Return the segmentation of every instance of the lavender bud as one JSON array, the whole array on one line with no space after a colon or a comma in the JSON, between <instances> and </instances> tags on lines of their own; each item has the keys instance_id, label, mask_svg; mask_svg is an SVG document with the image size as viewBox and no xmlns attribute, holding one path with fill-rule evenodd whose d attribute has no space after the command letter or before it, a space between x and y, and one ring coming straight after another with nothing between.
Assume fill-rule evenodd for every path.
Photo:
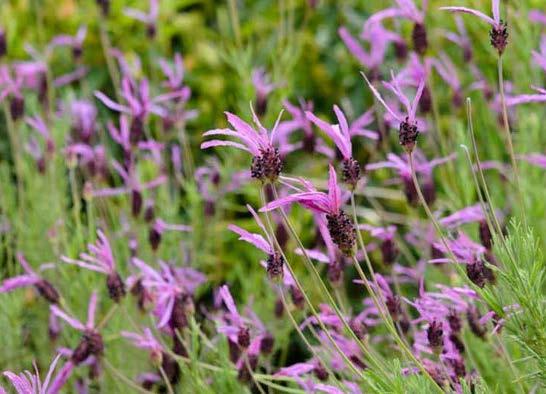
<instances>
[{"instance_id":1,"label":"lavender bud","mask_svg":"<svg viewBox=\"0 0 546 394\"><path fill-rule=\"evenodd\" d=\"M356 242L356 230L353 221L344 211L340 210L337 214L326 214L327 222L327 227L334 243L335 243L343 254L349 257L353 255Z\"/></svg>"},{"instance_id":2,"label":"lavender bud","mask_svg":"<svg viewBox=\"0 0 546 394\"><path fill-rule=\"evenodd\" d=\"M271 280L276 281L282 280L283 274L284 259L279 253L275 252L275 253L268 256L266 270L268 275Z\"/></svg>"},{"instance_id":3,"label":"lavender bud","mask_svg":"<svg viewBox=\"0 0 546 394\"><path fill-rule=\"evenodd\" d=\"M418 201L419 201L418 194L412 179L411 177L402 177L402 179L404 187L404 193L409 204L413 205L417 205Z\"/></svg>"},{"instance_id":4,"label":"lavender bud","mask_svg":"<svg viewBox=\"0 0 546 394\"><path fill-rule=\"evenodd\" d=\"M174 385L178 383L180 379L180 373L181 375L180 367L177 361L169 355L163 352L161 366L170 384Z\"/></svg>"},{"instance_id":5,"label":"lavender bud","mask_svg":"<svg viewBox=\"0 0 546 394\"><path fill-rule=\"evenodd\" d=\"M143 120L139 117L135 117L131 123L130 128L130 142L134 145L135 145L140 141L141 141L144 134L144 124Z\"/></svg>"},{"instance_id":6,"label":"lavender bud","mask_svg":"<svg viewBox=\"0 0 546 394\"><path fill-rule=\"evenodd\" d=\"M7 53L7 43L6 34L4 30L0 28L0 58L6 55Z\"/></svg>"},{"instance_id":7,"label":"lavender bud","mask_svg":"<svg viewBox=\"0 0 546 394\"><path fill-rule=\"evenodd\" d=\"M426 202L430 205L434 203L436 199L436 190L433 177L431 176L427 177L423 184L423 195Z\"/></svg>"},{"instance_id":8,"label":"lavender bud","mask_svg":"<svg viewBox=\"0 0 546 394\"><path fill-rule=\"evenodd\" d=\"M508 32L507 23L501 20L499 25L492 28L490 32L490 42L493 47L498 51L499 55L502 55L508 43L508 38L509 34Z\"/></svg>"},{"instance_id":9,"label":"lavender bud","mask_svg":"<svg viewBox=\"0 0 546 394\"><path fill-rule=\"evenodd\" d=\"M237 335L237 342L240 347L244 349L248 348L250 344L250 331L248 327L241 327L240 328Z\"/></svg>"},{"instance_id":10,"label":"lavender bud","mask_svg":"<svg viewBox=\"0 0 546 394\"><path fill-rule=\"evenodd\" d=\"M350 328L358 339L363 340L368 330L365 324L354 319L350 320L349 325Z\"/></svg>"},{"instance_id":11,"label":"lavender bud","mask_svg":"<svg viewBox=\"0 0 546 394\"><path fill-rule=\"evenodd\" d=\"M169 322L169 326L174 330L178 330L180 331L188 325L188 321L186 315L185 300L186 295L178 294L175 299Z\"/></svg>"},{"instance_id":12,"label":"lavender bud","mask_svg":"<svg viewBox=\"0 0 546 394\"><path fill-rule=\"evenodd\" d=\"M390 315L391 315L392 319L396 321L398 318L401 312L402 312L401 307L400 297L398 295L391 296L387 297L385 302Z\"/></svg>"},{"instance_id":13,"label":"lavender bud","mask_svg":"<svg viewBox=\"0 0 546 394\"><path fill-rule=\"evenodd\" d=\"M316 137L314 133L309 134L305 133L302 143L303 144L302 148L305 152L309 153L313 153L315 151L316 143Z\"/></svg>"},{"instance_id":14,"label":"lavender bud","mask_svg":"<svg viewBox=\"0 0 546 394\"><path fill-rule=\"evenodd\" d=\"M342 280L343 268L343 263L340 259L336 259L336 260L332 262L328 265L327 274L328 278L331 283L336 285L340 284Z\"/></svg>"},{"instance_id":15,"label":"lavender bud","mask_svg":"<svg viewBox=\"0 0 546 394\"><path fill-rule=\"evenodd\" d=\"M328 379L329 375L322 363L318 362L317 362L313 370L313 372L317 379L324 382L325 381Z\"/></svg>"},{"instance_id":16,"label":"lavender bud","mask_svg":"<svg viewBox=\"0 0 546 394\"><path fill-rule=\"evenodd\" d=\"M278 242L280 247L284 249L289 239L289 235L287 230L284 224L280 223L282 224L278 224L275 230L275 236Z\"/></svg>"},{"instance_id":17,"label":"lavender bud","mask_svg":"<svg viewBox=\"0 0 546 394\"><path fill-rule=\"evenodd\" d=\"M24 114L25 106L25 101L23 97L21 96L13 96L10 101L10 112L13 120L16 121L21 118Z\"/></svg>"},{"instance_id":18,"label":"lavender bud","mask_svg":"<svg viewBox=\"0 0 546 394\"><path fill-rule=\"evenodd\" d=\"M395 244L394 240L389 238L390 239L385 239L381 244L381 251L383 259L383 263L387 265L391 265L396 262L396 261L398 254L398 249Z\"/></svg>"},{"instance_id":19,"label":"lavender bud","mask_svg":"<svg viewBox=\"0 0 546 394\"><path fill-rule=\"evenodd\" d=\"M432 109L432 98L431 93L429 88L425 84L421 97L419 101L419 108L422 113L429 113Z\"/></svg>"},{"instance_id":20,"label":"lavender bud","mask_svg":"<svg viewBox=\"0 0 546 394\"><path fill-rule=\"evenodd\" d=\"M272 335L268 333L266 333L262 338L260 342L260 353L264 354L266 355L271 353L273 349L274 341L274 339Z\"/></svg>"},{"instance_id":21,"label":"lavender bud","mask_svg":"<svg viewBox=\"0 0 546 394\"><path fill-rule=\"evenodd\" d=\"M110 0L96 0L97 4L101 10L102 16L106 17L109 15L110 9Z\"/></svg>"},{"instance_id":22,"label":"lavender bud","mask_svg":"<svg viewBox=\"0 0 546 394\"><path fill-rule=\"evenodd\" d=\"M158 249L162 238L161 234L155 226L151 226L149 230L148 239L151 247L154 252Z\"/></svg>"},{"instance_id":23,"label":"lavender bud","mask_svg":"<svg viewBox=\"0 0 546 394\"><path fill-rule=\"evenodd\" d=\"M265 115L267 111L267 106L268 102L267 100L267 96L261 95L257 95L255 103L256 114L260 117Z\"/></svg>"},{"instance_id":24,"label":"lavender bud","mask_svg":"<svg viewBox=\"0 0 546 394\"><path fill-rule=\"evenodd\" d=\"M143 279L139 278L130 289L131 294L137 298L137 303L139 310L144 311L145 309L145 302L147 297L146 294L146 290L143 285L141 280Z\"/></svg>"},{"instance_id":25,"label":"lavender bud","mask_svg":"<svg viewBox=\"0 0 546 394\"><path fill-rule=\"evenodd\" d=\"M486 268L484 262L480 259L476 259L475 261L466 265L467 278L477 286L481 288L485 287L486 281L486 274L485 270Z\"/></svg>"},{"instance_id":26,"label":"lavender bud","mask_svg":"<svg viewBox=\"0 0 546 394\"><path fill-rule=\"evenodd\" d=\"M428 45L427 33L424 24L420 23L415 23L413 28L412 35L413 45L416 52L420 55L424 55L427 49Z\"/></svg>"},{"instance_id":27,"label":"lavender bud","mask_svg":"<svg viewBox=\"0 0 546 394\"><path fill-rule=\"evenodd\" d=\"M454 333L452 333L449 335L449 339L453 345L454 345L458 352L462 354L465 350L465 347L463 343L459 337Z\"/></svg>"},{"instance_id":28,"label":"lavender bud","mask_svg":"<svg viewBox=\"0 0 546 394\"><path fill-rule=\"evenodd\" d=\"M264 149L260 149L260 153L253 157L251 167L251 177L261 180L263 182L275 182L282 170L283 162L279 153L278 149L271 147Z\"/></svg>"},{"instance_id":29,"label":"lavender bud","mask_svg":"<svg viewBox=\"0 0 546 394\"><path fill-rule=\"evenodd\" d=\"M487 221L483 220L479 222L479 234L482 245L488 250L492 250L492 235L488 226Z\"/></svg>"},{"instance_id":30,"label":"lavender bud","mask_svg":"<svg viewBox=\"0 0 546 394\"><path fill-rule=\"evenodd\" d=\"M144 220L148 223L149 223L153 221L155 217L155 212L154 205L153 201L147 201L144 212Z\"/></svg>"},{"instance_id":31,"label":"lavender bud","mask_svg":"<svg viewBox=\"0 0 546 394\"><path fill-rule=\"evenodd\" d=\"M120 276L118 272L113 272L108 275L107 280L107 287L109 296L114 302L119 303L121 299L125 296L126 292L124 283Z\"/></svg>"},{"instance_id":32,"label":"lavender bud","mask_svg":"<svg viewBox=\"0 0 546 394\"><path fill-rule=\"evenodd\" d=\"M364 361L359 357L357 355L353 355L349 357L350 361L356 366L363 370L367 369L368 367Z\"/></svg>"},{"instance_id":33,"label":"lavender bud","mask_svg":"<svg viewBox=\"0 0 546 394\"><path fill-rule=\"evenodd\" d=\"M135 218L139 215L142 208L143 202L142 194L138 190L134 189L131 193L131 206L132 214Z\"/></svg>"},{"instance_id":34,"label":"lavender bud","mask_svg":"<svg viewBox=\"0 0 546 394\"><path fill-rule=\"evenodd\" d=\"M406 59L408 55L408 47L405 41L395 41L394 44L395 57L399 60L402 61Z\"/></svg>"},{"instance_id":35,"label":"lavender bud","mask_svg":"<svg viewBox=\"0 0 546 394\"><path fill-rule=\"evenodd\" d=\"M409 116L404 121L400 123L399 132L399 141L400 145L404 147L405 150L409 153L413 151L419 133L416 122L412 124L409 123Z\"/></svg>"},{"instance_id":36,"label":"lavender bud","mask_svg":"<svg viewBox=\"0 0 546 394\"><path fill-rule=\"evenodd\" d=\"M447 321L452 332L454 333L458 333L460 332L462 328L462 324L461 320L459 316L455 310L450 310L449 314L447 316Z\"/></svg>"},{"instance_id":37,"label":"lavender bud","mask_svg":"<svg viewBox=\"0 0 546 394\"><path fill-rule=\"evenodd\" d=\"M277 299L275 303L274 309L274 313L276 317L280 319L283 316L284 312L284 305L281 299Z\"/></svg>"},{"instance_id":38,"label":"lavender bud","mask_svg":"<svg viewBox=\"0 0 546 394\"><path fill-rule=\"evenodd\" d=\"M49 281L42 279L34 285L37 290L42 297L50 303L54 304L58 303L60 297L58 292L55 288Z\"/></svg>"},{"instance_id":39,"label":"lavender bud","mask_svg":"<svg viewBox=\"0 0 546 394\"><path fill-rule=\"evenodd\" d=\"M342 165L343 166L342 173L343 181L349 185L351 189L355 189L357 184L360 179L361 175L360 165L359 165L358 161L351 157L343 160Z\"/></svg>"},{"instance_id":40,"label":"lavender bud","mask_svg":"<svg viewBox=\"0 0 546 394\"><path fill-rule=\"evenodd\" d=\"M443 330L442 323L435 320L433 320L429 325L427 329L427 337L430 347L434 349L438 349L443 346Z\"/></svg>"},{"instance_id":41,"label":"lavender bud","mask_svg":"<svg viewBox=\"0 0 546 394\"><path fill-rule=\"evenodd\" d=\"M87 330L83 335L81 340L77 347L73 351L71 359L75 365L78 365L85 361L90 355L99 356L103 353L104 349L104 344L101 336L98 332L91 330Z\"/></svg>"},{"instance_id":42,"label":"lavender bud","mask_svg":"<svg viewBox=\"0 0 546 394\"><path fill-rule=\"evenodd\" d=\"M478 337L485 340L486 330L479 321L481 317L477 308L472 306L467 309L467 321L472 332Z\"/></svg>"},{"instance_id":43,"label":"lavender bud","mask_svg":"<svg viewBox=\"0 0 546 394\"><path fill-rule=\"evenodd\" d=\"M305 299L302 292L295 286L290 286L290 290L292 301L297 308L302 309L303 309L305 301Z\"/></svg>"}]
</instances>

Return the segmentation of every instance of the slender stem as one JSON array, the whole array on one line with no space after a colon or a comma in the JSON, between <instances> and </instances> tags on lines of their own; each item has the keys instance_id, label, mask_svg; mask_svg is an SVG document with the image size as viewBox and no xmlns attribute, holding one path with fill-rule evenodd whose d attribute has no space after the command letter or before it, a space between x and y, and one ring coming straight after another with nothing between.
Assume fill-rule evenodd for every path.
<instances>
[{"instance_id":1,"label":"slender stem","mask_svg":"<svg viewBox=\"0 0 546 394\"><path fill-rule=\"evenodd\" d=\"M108 35L106 24L103 16L98 17L99 24L100 38L104 57L106 61L109 74L114 88L117 101L121 103L120 79L121 81L120 74L112 58L111 49L112 49L110 41Z\"/></svg>"},{"instance_id":2,"label":"slender stem","mask_svg":"<svg viewBox=\"0 0 546 394\"><path fill-rule=\"evenodd\" d=\"M321 288L322 293L326 296L328 302L342 323L349 334L358 345L362 351L376 367L387 376L389 375L372 355L370 349L361 341L350 327L340 310L328 289L310 258L294 227L281 206L279 210L283 219L284 224L287 226L292 236L296 241L303 254L306 266L313 274ZM272 185L273 192L275 199L279 198L275 185Z\"/></svg>"},{"instance_id":3,"label":"slender stem","mask_svg":"<svg viewBox=\"0 0 546 394\"><path fill-rule=\"evenodd\" d=\"M104 327L107 323L113 316L117 309L119 305L120 304L114 304L103 318L95 328L98 331Z\"/></svg>"},{"instance_id":4,"label":"slender stem","mask_svg":"<svg viewBox=\"0 0 546 394\"><path fill-rule=\"evenodd\" d=\"M130 387L136 391L141 393L148 394L153 394L152 392L144 389L127 377L113 366L108 360L104 358L103 361L108 369L118 378L121 380Z\"/></svg>"},{"instance_id":5,"label":"slender stem","mask_svg":"<svg viewBox=\"0 0 546 394\"><path fill-rule=\"evenodd\" d=\"M315 358L321 362L322 366L326 369L329 374L335 381L337 385L341 388L341 384L329 366L329 363L325 362L322 358L314 348L309 342L302 331L295 319L286 300L286 295L285 297L284 291L281 285L279 285L278 288L283 306L288 315L290 320L299 336L306 345Z\"/></svg>"},{"instance_id":6,"label":"slender stem","mask_svg":"<svg viewBox=\"0 0 546 394\"><path fill-rule=\"evenodd\" d=\"M170 394L174 394L174 391L172 386L162 366L160 365L159 364L158 368L163 379L166 385L167 391Z\"/></svg>"},{"instance_id":7,"label":"slender stem","mask_svg":"<svg viewBox=\"0 0 546 394\"><path fill-rule=\"evenodd\" d=\"M299 281L291 265L285 255L278 241L272 228L269 212L266 212L266 222L268 225L270 233L272 234L277 248L283 257L287 267L294 280L296 286L303 296L305 301L309 307L312 314L315 318L323 331L336 350L352 371L363 379L366 379L364 375L353 363L341 349L337 343L333 338L327 328L322 321L315 308ZM262 200L262 204L266 206L266 201L263 189L261 189L260 193ZM340 320L349 328L350 332L354 334L341 314L339 314ZM274 186L273 187L275 198L279 198ZM285 219L284 221L286 225L293 230L290 224ZM305 250L303 246L301 250ZM283 214L283 219L286 217Z\"/></svg>"},{"instance_id":8,"label":"slender stem","mask_svg":"<svg viewBox=\"0 0 546 394\"><path fill-rule=\"evenodd\" d=\"M513 170L514 179L518 194L519 202L521 206L522 216L525 226L527 226L527 220L526 216L525 203L521 186L518 167L515 155L511 134L506 104L504 88L503 67L502 56L499 55L497 61L499 90L502 110L502 114L505 134L506 141L508 145L508 150L510 157Z\"/></svg>"},{"instance_id":9,"label":"slender stem","mask_svg":"<svg viewBox=\"0 0 546 394\"><path fill-rule=\"evenodd\" d=\"M241 33L240 29L238 11L237 7L236 0L229 0L228 3L229 3L229 7L230 17L232 21L233 31L234 33L237 46L240 47L242 46Z\"/></svg>"}]
</instances>

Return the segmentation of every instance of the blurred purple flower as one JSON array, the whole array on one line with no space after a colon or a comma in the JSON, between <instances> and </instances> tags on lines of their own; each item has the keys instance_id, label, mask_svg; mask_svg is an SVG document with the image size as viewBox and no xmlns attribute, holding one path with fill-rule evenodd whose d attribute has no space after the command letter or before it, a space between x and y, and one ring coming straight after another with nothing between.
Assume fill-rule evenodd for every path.
<instances>
[{"instance_id":1,"label":"blurred purple flower","mask_svg":"<svg viewBox=\"0 0 546 394\"><path fill-rule=\"evenodd\" d=\"M155 37L157 29L157 21L159 14L159 0L149 0L149 12L145 13L139 10L131 8L124 8L124 14L145 24L147 29L147 33L150 38Z\"/></svg>"}]
</instances>

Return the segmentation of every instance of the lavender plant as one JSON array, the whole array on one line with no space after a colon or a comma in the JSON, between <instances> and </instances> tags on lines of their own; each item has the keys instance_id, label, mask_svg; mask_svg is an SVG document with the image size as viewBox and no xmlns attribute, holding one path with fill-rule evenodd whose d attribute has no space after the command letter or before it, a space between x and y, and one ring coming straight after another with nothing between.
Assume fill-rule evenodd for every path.
<instances>
[{"instance_id":1,"label":"lavender plant","mask_svg":"<svg viewBox=\"0 0 546 394\"><path fill-rule=\"evenodd\" d=\"M436 1L353 2L319 1L192 2L103 0L80 2L49 0L0 4L0 330L0 393L37 394L106 392L173 393L539 393L546 389L545 247L546 205L543 194L546 165L546 138L541 128L545 118L546 14L531 0L517 5L496 0L451 5ZM491 7L491 16L478 10ZM477 20L488 23L488 33Z\"/></svg>"}]
</instances>

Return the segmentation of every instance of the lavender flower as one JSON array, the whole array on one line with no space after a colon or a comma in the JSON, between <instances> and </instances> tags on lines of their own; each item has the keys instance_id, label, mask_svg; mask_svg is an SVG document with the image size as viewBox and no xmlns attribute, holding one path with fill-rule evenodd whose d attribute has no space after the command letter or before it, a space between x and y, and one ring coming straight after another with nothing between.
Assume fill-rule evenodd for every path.
<instances>
[{"instance_id":1,"label":"lavender flower","mask_svg":"<svg viewBox=\"0 0 546 394\"><path fill-rule=\"evenodd\" d=\"M270 133L263 126L252 109L253 120L258 128L258 131L237 116L229 112L225 112L228 121L235 130L229 129L215 129L205 132L202 136L222 135L234 137L240 139L242 143L226 140L212 140L201 143L201 149L205 149L217 146L231 146L251 153L253 156L251 168L251 176L263 182L275 182L282 170L283 163L278 150L273 144L276 138L276 135L282 111Z\"/></svg>"},{"instance_id":2,"label":"lavender flower","mask_svg":"<svg viewBox=\"0 0 546 394\"><path fill-rule=\"evenodd\" d=\"M148 36L153 39L155 37L157 30L157 21L159 14L159 0L149 0L149 12L147 13L131 8L124 8L124 14L143 23L146 25L147 31Z\"/></svg>"},{"instance_id":3,"label":"lavender flower","mask_svg":"<svg viewBox=\"0 0 546 394\"><path fill-rule=\"evenodd\" d=\"M81 58L83 51L83 43L87 34L87 26L83 24L78 30L75 36L65 35L60 35L53 38L50 44L52 47L59 46L66 46L71 48L73 56L77 61Z\"/></svg>"},{"instance_id":4,"label":"lavender flower","mask_svg":"<svg viewBox=\"0 0 546 394\"><path fill-rule=\"evenodd\" d=\"M399 142L409 154L413 151L419 132L417 127L416 116L417 107L425 86L425 79L421 80L417 89L414 99L411 103L409 101L402 91L397 80L395 78L393 73L391 71L392 81L393 82L389 83L384 82L384 86L394 93L398 100L402 103L406 110L406 114L405 118L400 116L389 106L385 102L378 91L376 89L369 81L365 74L361 73L375 96L390 114L400 123L399 132Z\"/></svg>"},{"instance_id":5,"label":"lavender flower","mask_svg":"<svg viewBox=\"0 0 546 394\"><path fill-rule=\"evenodd\" d=\"M540 46L539 51L532 51L532 57L535 64L542 68L545 73L546 71L546 33L541 36Z\"/></svg>"},{"instance_id":6,"label":"lavender flower","mask_svg":"<svg viewBox=\"0 0 546 394\"><path fill-rule=\"evenodd\" d=\"M97 293L93 292L89 301L87 319L86 324L81 323L79 320L69 315L56 305L52 305L50 308L52 313L63 320L75 329L83 333L79 344L74 350L71 356L71 362L77 366L87 360L91 356L100 357L104 350L104 345L102 337L95 327L95 316L97 304Z\"/></svg>"},{"instance_id":7,"label":"lavender flower","mask_svg":"<svg viewBox=\"0 0 546 394\"><path fill-rule=\"evenodd\" d=\"M492 0L492 12L493 18L492 18L477 10L465 7L440 7L440 10L444 10L446 11L468 13L478 17L492 26L490 33L490 40L491 44L498 52L500 57L504 51L508 43L508 30L507 23L500 18L500 0Z\"/></svg>"},{"instance_id":8,"label":"lavender flower","mask_svg":"<svg viewBox=\"0 0 546 394\"><path fill-rule=\"evenodd\" d=\"M3 374L10 382L17 393L18 394L57 394L64 385L73 367L73 366L70 362L60 369L55 378L53 378L53 374L60 358L62 354L58 354L51 363L47 374L43 382L41 380L38 369L35 363L34 364L35 373L34 374L29 371L24 371L24 373L17 374L10 371L4 371ZM0 387L0 393L6 393L1 386Z\"/></svg>"},{"instance_id":9,"label":"lavender flower","mask_svg":"<svg viewBox=\"0 0 546 394\"><path fill-rule=\"evenodd\" d=\"M256 112L258 116L262 116L266 114L267 108L267 100L269 95L278 85L271 82L267 73L264 68L258 68L253 70L251 78L256 94L256 98L255 102L256 108Z\"/></svg>"},{"instance_id":10,"label":"lavender flower","mask_svg":"<svg viewBox=\"0 0 546 394\"><path fill-rule=\"evenodd\" d=\"M316 190L313 185L306 181L302 181L305 190L271 202L259 210L263 212L270 211L290 204L297 203L314 212L321 214L326 214L329 231L333 241L344 254L348 256L353 256L356 242L356 230L353 222L349 216L341 209L342 203L341 191L337 183L337 178L334 167L330 165L329 170L328 194Z\"/></svg>"},{"instance_id":11,"label":"lavender flower","mask_svg":"<svg viewBox=\"0 0 546 394\"><path fill-rule=\"evenodd\" d=\"M11 278L5 279L0 286L0 293L6 293L21 287L34 286L40 295L51 304L54 304L58 302L61 297L55 287L48 281L37 274L29 265L22 253L18 253L17 258L25 273L25 274ZM52 264L44 264L40 266L40 270L52 268Z\"/></svg>"},{"instance_id":12,"label":"lavender flower","mask_svg":"<svg viewBox=\"0 0 546 394\"><path fill-rule=\"evenodd\" d=\"M118 303L126 294L124 283L116 269L114 256L108 239L102 231L98 229L97 233L98 239L96 244L88 244L89 254L81 252L79 260L72 259L65 256L61 257L62 261L71 264L94 271L102 273L107 275L107 286L110 298Z\"/></svg>"}]
</instances>

